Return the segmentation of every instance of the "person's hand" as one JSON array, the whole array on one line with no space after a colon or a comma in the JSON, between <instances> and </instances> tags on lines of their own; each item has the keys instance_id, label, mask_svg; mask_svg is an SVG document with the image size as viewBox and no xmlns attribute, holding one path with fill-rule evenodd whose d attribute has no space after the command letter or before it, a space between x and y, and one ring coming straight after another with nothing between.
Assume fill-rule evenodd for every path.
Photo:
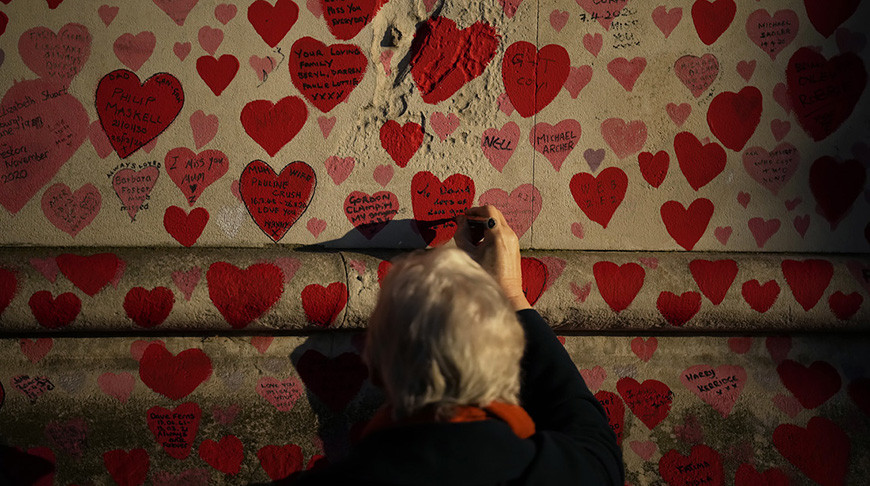
<instances>
[{"instance_id":1,"label":"person's hand","mask_svg":"<svg viewBox=\"0 0 870 486\"><path fill-rule=\"evenodd\" d=\"M457 216L456 221L458 228L454 237L457 247L465 251L489 273L493 276L517 311L531 307L526 298L522 288L521 258L517 236L509 226L501 212L492 205L466 209L466 214ZM482 235L468 225L470 220L483 228ZM487 223L491 220L495 223L490 229Z\"/></svg>"}]
</instances>

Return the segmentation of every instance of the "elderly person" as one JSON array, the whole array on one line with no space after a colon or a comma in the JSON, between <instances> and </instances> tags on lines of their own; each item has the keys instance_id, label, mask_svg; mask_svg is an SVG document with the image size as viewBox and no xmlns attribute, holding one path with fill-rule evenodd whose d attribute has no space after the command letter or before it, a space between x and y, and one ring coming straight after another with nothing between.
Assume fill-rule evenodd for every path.
<instances>
[{"instance_id":1,"label":"elderly person","mask_svg":"<svg viewBox=\"0 0 870 486\"><path fill-rule=\"evenodd\" d=\"M384 485L624 485L622 455L602 407L591 394L573 362L539 314L531 308L523 293L518 240L498 210L490 206L468 209L466 216L457 218L456 249L446 248L412 254L396 262L384 281L377 305L370 319L365 356L373 381L385 389L387 402L368 425L361 440L343 461L291 477L289 484ZM467 223L485 221L481 236Z\"/></svg>"}]
</instances>

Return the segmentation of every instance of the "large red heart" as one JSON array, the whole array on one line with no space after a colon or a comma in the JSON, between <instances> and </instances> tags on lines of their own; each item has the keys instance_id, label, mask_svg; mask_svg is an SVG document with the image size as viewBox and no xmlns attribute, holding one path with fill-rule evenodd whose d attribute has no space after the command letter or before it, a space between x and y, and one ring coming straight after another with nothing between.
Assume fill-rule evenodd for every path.
<instances>
[{"instance_id":1,"label":"large red heart","mask_svg":"<svg viewBox=\"0 0 870 486\"><path fill-rule=\"evenodd\" d=\"M780 468L772 468L767 470L762 473L758 471L750 463L744 463L739 466L736 473L734 486L789 486L790 482L788 477Z\"/></svg>"},{"instance_id":2,"label":"large red heart","mask_svg":"<svg viewBox=\"0 0 870 486\"><path fill-rule=\"evenodd\" d=\"M735 278L738 271L738 267L735 261L730 259L713 261L697 259L690 262L689 265L690 271L701 292L715 305L719 305L723 301Z\"/></svg>"},{"instance_id":3,"label":"large red heart","mask_svg":"<svg viewBox=\"0 0 870 486\"><path fill-rule=\"evenodd\" d=\"M18 287L16 275L13 271L2 268L0 268L0 315L8 307L15 295Z\"/></svg>"},{"instance_id":4,"label":"large red heart","mask_svg":"<svg viewBox=\"0 0 870 486\"><path fill-rule=\"evenodd\" d=\"M700 198L693 201L687 209L680 203L676 201L667 201L661 207L660 212L667 231L676 243L690 252L703 235L712 217L714 206L710 199Z\"/></svg>"},{"instance_id":5,"label":"large red heart","mask_svg":"<svg viewBox=\"0 0 870 486\"><path fill-rule=\"evenodd\" d=\"M226 174L229 166L228 158L222 151L213 149L206 150L196 153L186 147L180 147L169 150L164 159L164 168L171 179L182 192L191 206L196 202L206 188Z\"/></svg>"},{"instance_id":6,"label":"large red heart","mask_svg":"<svg viewBox=\"0 0 870 486\"><path fill-rule=\"evenodd\" d=\"M386 4L390 0L317 0L321 5L321 9L329 31L339 40L349 40L356 36L364 27L370 23L382 5Z\"/></svg>"},{"instance_id":7,"label":"large red heart","mask_svg":"<svg viewBox=\"0 0 870 486\"><path fill-rule=\"evenodd\" d=\"M45 290L34 293L30 298L28 303L34 316L40 325L49 329L55 329L67 326L76 319L81 309L81 300L74 293L61 293L57 298L53 298L51 292Z\"/></svg>"},{"instance_id":8,"label":"large red heart","mask_svg":"<svg viewBox=\"0 0 870 486\"><path fill-rule=\"evenodd\" d=\"M860 0L803 0L809 20L816 30L826 38L831 36L839 26L854 14L860 4Z\"/></svg>"},{"instance_id":9,"label":"large red heart","mask_svg":"<svg viewBox=\"0 0 870 486\"><path fill-rule=\"evenodd\" d=\"M189 247L196 243L203 231L209 219L209 212L203 207L195 208L188 214L182 208L175 206L171 206L166 209L163 220L164 227L169 234L177 241L185 247Z\"/></svg>"},{"instance_id":10,"label":"large red heart","mask_svg":"<svg viewBox=\"0 0 870 486\"><path fill-rule=\"evenodd\" d=\"M175 300L173 292L166 287L158 286L149 291L141 287L135 287L129 290L126 295L124 301L123 306L128 317L139 326L145 328L153 328L165 321L172 309Z\"/></svg>"},{"instance_id":11,"label":"large red heart","mask_svg":"<svg viewBox=\"0 0 870 486\"><path fill-rule=\"evenodd\" d=\"M235 475L239 473L241 469L241 464L244 458L243 445L240 439L233 435L228 435L221 438L219 442L209 439L204 440L200 445L199 450L199 455L204 461L217 470L230 475Z\"/></svg>"},{"instance_id":12,"label":"large red heart","mask_svg":"<svg viewBox=\"0 0 870 486\"><path fill-rule=\"evenodd\" d=\"M101 125L111 144L121 159L126 158L162 133L174 120L184 104L184 92L181 84L173 75L166 73L157 73L141 84L136 73L120 68L104 76L97 86L95 98L96 109Z\"/></svg>"},{"instance_id":13,"label":"large red heart","mask_svg":"<svg viewBox=\"0 0 870 486\"><path fill-rule=\"evenodd\" d=\"M671 450L662 456L659 461L659 472L662 478L671 486L707 485L722 485L724 480L723 468L720 455L717 451L704 444L698 444L693 446L688 457L681 454L675 449ZM698 0L704 2L707 0Z\"/></svg>"},{"instance_id":14,"label":"large red heart","mask_svg":"<svg viewBox=\"0 0 870 486\"><path fill-rule=\"evenodd\" d=\"M473 180L464 174L454 174L448 177L442 182L429 171L421 171L413 176L411 186L411 192L413 212L416 226L427 245L434 247L442 245L452 238L456 230L455 216L462 214L472 205L475 197L475 185Z\"/></svg>"},{"instance_id":15,"label":"large red heart","mask_svg":"<svg viewBox=\"0 0 870 486\"><path fill-rule=\"evenodd\" d=\"M73 193L65 183L56 183L48 188L43 194L41 204L43 212L48 220L56 227L74 237L83 229L90 224L100 211L102 200L99 190L93 184L85 184Z\"/></svg>"},{"instance_id":16,"label":"large red heart","mask_svg":"<svg viewBox=\"0 0 870 486\"><path fill-rule=\"evenodd\" d=\"M556 44L549 44L538 50L534 44L524 41L517 41L507 48L502 63L502 78L506 92L511 103L522 117L529 117L539 112L553 100L562 88L570 72L570 57L564 47Z\"/></svg>"},{"instance_id":17,"label":"large red heart","mask_svg":"<svg viewBox=\"0 0 870 486\"><path fill-rule=\"evenodd\" d=\"M656 303L656 307L665 319L672 325L678 327L682 326L694 317L700 309L701 305L701 294L693 291L684 292L680 296L668 291L662 291L659 296Z\"/></svg>"},{"instance_id":18,"label":"large red heart","mask_svg":"<svg viewBox=\"0 0 870 486\"><path fill-rule=\"evenodd\" d=\"M152 343L145 350L139 362L139 375L142 382L155 392L174 400L182 399L194 391L200 384L209 379L212 374L212 364L210 358L201 349L193 348L185 350L175 355L171 354L161 343Z\"/></svg>"},{"instance_id":19,"label":"large red heart","mask_svg":"<svg viewBox=\"0 0 870 486\"><path fill-rule=\"evenodd\" d=\"M609 424L616 436L617 441L617 445L621 445L624 433L624 424L625 408L623 400L615 393L602 390L593 395L603 407L607 415Z\"/></svg>"},{"instance_id":20,"label":"large red heart","mask_svg":"<svg viewBox=\"0 0 870 486\"><path fill-rule=\"evenodd\" d=\"M531 257L521 257L522 290L530 305L534 305L540 297L547 287L548 271L546 266L541 260Z\"/></svg>"},{"instance_id":21,"label":"large red heart","mask_svg":"<svg viewBox=\"0 0 870 486\"><path fill-rule=\"evenodd\" d=\"M758 88L751 86L747 86L737 93L726 91L717 94L710 104L707 111L707 122L712 132L722 143L727 148L737 151L742 150L746 143L753 134L760 121L762 110L762 95Z\"/></svg>"},{"instance_id":22,"label":"large red heart","mask_svg":"<svg viewBox=\"0 0 870 486\"><path fill-rule=\"evenodd\" d=\"M817 141L824 139L836 131L853 112L866 86L867 76L863 61L856 54L849 52L835 56L828 60L821 54L810 48L805 47L796 51L790 59L786 71L787 92L788 98L801 126L807 134Z\"/></svg>"},{"instance_id":23,"label":"large red heart","mask_svg":"<svg viewBox=\"0 0 870 486\"><path fill-rule=\"evenodd\" d=\"M659 381L650 379L640 383L630 377L624 377L617 380L617 390L631 411L651 430L668 416L673 398L673 393L667 385Z\"/></svg>"},{"instance_id":24,"label":"large red heart","mask_svg":"<svg viewBox=\"0 0 870 486\"><path fill-rule=\"evenodd\" d=\"M282 294L284 289L284 275L280 268L272 264L266 263L255 264L243 270L225 262L215 262L209 268L206 275L210 299L231 326L236 329L243 328L266 312L275 304Z\"/></svg>"},{"instance_id":25,"label":"large red heart","mask_svg":"<svg viewBox=\"0 0 870 486\"><path fill-rule=\"evenodd\" d=\"M782 455L811 479L822 486L838 486L846 484L845 479L849 468L851 443L849 438L843 430L833 422L826 418L817 416L809 419L806 429L792 424L781 424L774 431L772 439L775 446Z\"/></svg>"},{"instance_id":26,"label":"large red heart","mask_svg":"<svg viewBox=\"0 0 870 486\"><path fill-rule=\"evenodd\" d=\"M370 240L386 226L395 216L400 208L397 196L390 191L381 191L370 195L359 191L352 191L346 199L343 206L345 215L350 223L365 237Z\"/></svg>"},{"instance_id":27,"label":"large red heart","mask_svg":"<svg viewBox=\"0 0 870 486\"><path fill-rule=\"evenodd\" d=\"M734 0L695 0L691 12L693 21L698 35L700 39L704 44L709 45L713 44L728 28L732 22L735 16L737 8Z\"/></svg>"},{"instance_id":28,"label":"large red heart","mask_svg":"<svg viewBox=\"0 0 870 486\"><path fill-rule=\"evenodd\" d=\"M217 97L229 86L239 69L239 60L233 55L229 54L225 54L217 58L206 55L198 58L196 64L196 70L201 78Z\"/></svg>"},{"instance_id":29,"label":"large red heart","mask_svg":"<svg viewBox=\"0 0 870 486\"><path fill-rule=\"evenodd\" d=\"M151 408L147 411L146 416L148 427L157 441L168 455L176 459L186 459L190 452L199 426L201 415L201 409L196 403L188 402L179 405L172 410L157 406Z\"/></svg>"},{"instance_id":30,"label":"large red heart","mask_svg":"<svg viewBox=\"0 0 870 486\"><path fill-rule=\"evenodd\" d=\"M3 115L3 128L0 132L0 154L4 162L0 166L0 205L13 214L17 213L44 185L50 181L77 150L87 136L88 116L78 99L68 94L64 85L40 79L17 82L10 87L0 102L0 111Z\"/></svg>"},{"instance_id":31,"label":"large red heart","mask_svg":"<svg viewBox=\"0 0 870 486\"><path fill-rule=\"evenodd\" d=\"M674 139L674 150L681 170L689 184L696 191L710 182L724 170L727 160L726 152L720 145L714 142L703 144L691 132L679 132Z\"/></svg>"},{"instance_id":32,"label":"large red heart","mask_svg":"<svg viewBox=\"0 0 870 486\"><path fill-rule=\"evenodd\" d=\"M304 311L308 320L318 326L323 327L329 327L345 307L347 303L348 295L347 287L344 283L338 282L334 282L325 287L318 284L311 284L306 286L301 293L301 298Z\"/></svg>"},{"instance_id":33,"label":"large red heart","mask_svg":"<svg viewBox=\"0 0 870 486\"><path fill-rule=\"evenodd\" d=\"M325 405L331 410L336 413L343 411L348 404L357 394L368 375L368 371L358 354L347 352L335 357L329 358L314 349L309 349L302 354L296 364L296 368L306 387Z\"/></svg>"},{"instance_id":34,"label":"large red heart","mask_svg":"<svg viewBox=\"0 0 870 486\"><path fill-rule=\"evenodd\" d=\"M866 179L866 170L860 162L854 159L841 162L830 156L823 156L814 161L810 168L809 181L811 192L818 205L818 212L829 222L832 232L849 212L858 196L863 192Z\"/></svg>"},{"instance_id":35,"label":"large red heart","mask_svg":"<svg viewBox=\"0 0 870 486\"><path fill-rule=\"evenodd\" d=\"M240 178L239 189L242 200L255 223L275 242L279 241L307 209L313 196L316 185L316 173L306 162L296 161L285 166L279 175L262 160L254 160L244 169Z\"/></svg>"},{"instance_id":36,"label":"large red heart","mask_svg":"<svg viewBox=\"0 0 870 486\"><path fill-rule=\"evenodd\" d=\"M92 38L88 30L84 25L73 23L67 23L56 34L46 27L37 27L27 30L19 38L18 49L24 64L42 79L56 81L67 87L88 60L90 54Z\"/></svg>"},{"instance_id":37,"label":"large red heart","mask_svg":"<svg viewBox=\"0 0 870 486\"><path fill-rule=\"evenodd\" d=\"M277 0L274 6L265 0L257 0L248 7L247 14L247 18L256 31L265 42L269 46L274 48L284 37L298 19L298 6L291 0Z\"/></svg>"},{"instance_id":38,"label":"large red heart","mask_svg":"<svg viewBox=\"0 0 870 486\"><path fill-rule=\"evenodd\" d=\"M247 134L271 156L274 157L280 149L294 138L304 125L307 119L308 111L303 100L295 96L288 96L275 103L268 100L255 100L246 104L241 113L240 120Z\"/></svg>"},{"instance_id":39,"label":"large red heart","mask_svg":"<svg viewBox=\"0 0 870 486\"><path fill-rule=\"evenodd\" d=\"M266 445L258 450L257 455L261 466L271 480L276 480L283 479L298 471L302 470L303 464L303 453L301 447L295 444L288 444L283 446L273 445Z\"/></svg>"},{"instance_id":40,"label":"large red heart","mask_svg":"<svg viewBox=\"0 0 870 486\"><path fill-rule=\"evenodd\" d=\"M120 486L138 486L144 484L147 474L150 462L148 454L145 449L139 448L128 451L121 449L110 450L104 453L102 457L106 469L116 484Z\"/></svg>"},{"instance_id":41,"label":"large red heart","mask_svg":"<svg viewBox=\"0 0 870 486\"><path fill-rule=\"evenodd\" d=\"M83 256L72 254L60 254L56 259L59 270L65 276L78 288L88 295L92 297L102 290L116 275L121 262L114 253L101 253L88 256Z\"/></svg>"},{"instance_id":42,"label":"large red heart","mask_svg":"<svg viewBox=\"0 0 870 486\"><path fill-rule=\"evenodd\" d=\"M358 46L350 44L337 44L327 45L311 37L302 37L292 45L288 66L292 82L308 101L322 112L327 113L348 97L363 78L369 61Z\"/></svg>"},{"instance_id":43,"label":"large red heart","mask_svg":"<svg viewBox=\"0 0 870 486\"><path fill-rule=\"evenodd\" d=\"M828 363L823 361L815 361L808 368L795 361L788 359L780 363L777 367L777 371L783 384L798 400L805 409L815 409L832 397L840 390L842 383L840 376L836 369Z\"/></svg>"},{"instance_id":44,"label":"large red heart","mask_svg":"<svg viewBox=\"0 0 870 486\"><path fill-rule=\"evenodd\" d=\"M804 261L788 260L782 260L781 267L783 274L797 302L807 311L813 308L821 298L831 281L834 269L830 261L814 259L809 259Z\"/></svg>"},{"instance_id":45,"label":"large red heart","mask_svg":"<svg viewBox=\"0 0 870 486\"><path fill-rule=\"evenodd\" d=\"M741 288L741 294L749 306L754 310L760 313L763 313L770 309L777 299L781 289L778 283L774 280L770 280L762 285L758 280L754 279L744 283Z\"/></svg>"},{"instance_id":46,"label":"large red heart","mask_svg":"<svg viewBox=\"0 0 870 486\"><path fill-rule=\"evenodd\" d=\"M620 265L606 261L598 261L593 266L593 272L599 292L605 301L613 311L618 313L625 309L631 304L643 285L646 271L638 264L633 262Z\"/></svg>"},{"instance_id":47,"label":"large red heart","mask_svg":"<svg viewBox=\"0 0 870 486\"><path fill-rule=\"evenodd\" d=\"M621 204L624 199L628 184L628 178L622 169L615 167L608 167L600 172L598 176L583 172L574 175L569 182L569 187L575 202L589 219L606 228L616 210Z\"/></svg>"},{"instance_id":48,"label":"large red heart","mask_svg":"<svg viewBox=\"0 0 870 486\"><path fill-rule=\"evenodd\" d=\"M411 62L411 73L425 103L436 104L449 98L467 83L481 74L494 56L499 43L499 39L494 28L486 22L479 21L464 29L458 29L454 21L446 17L436 16L429 19L418 27L411 48L413 55Z\"/></svg>"},{"instance_id":49,"label":"large red heart","mask_svg":"<svg viewBox=\"0 0 870 486\"><path fill-rule=\"evenodd\" d=\"M388 120L381 128L379 134L382 147L383 147L399 167L404 168L422 144L424 133L422 126L413 122L408 122L403 125L399 125L395 120Z\"/></svg>"}]
</instances>

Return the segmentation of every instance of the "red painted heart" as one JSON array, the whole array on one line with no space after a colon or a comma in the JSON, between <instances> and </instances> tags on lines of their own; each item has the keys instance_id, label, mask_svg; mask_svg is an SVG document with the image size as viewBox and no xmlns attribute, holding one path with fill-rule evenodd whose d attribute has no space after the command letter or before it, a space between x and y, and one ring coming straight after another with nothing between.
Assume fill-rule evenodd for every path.
<instances>
[{"instance_id":1,"label":"red painted heart","mask_svg":"<svg viewBox=\"0 0 870 486\"><path fill-rule=\"evenodd\" d=\"M706 231L714 211L713 203L704 197L694 200L687 209L680 203L676 201L668 201L663 204L660 211L662 220L668 233L678 245L690 252Z\"/></svg>"},{"instance_id":2,"label":"red painted heart","mask_svg":"<svg viewBox=\"0 0 870 486\"><path fill-rule=\"evenodd\" d=\"M229 263L223 262L215 262L209 267L206 276L210 298L215 306L233 328L238 329L243 328L266 313L278 300L284 291L284 275L280 268L272 264L262 263L252 265L245 269L241 269Z\"/></svg>"},{"instance_id":3,"label":"red painted heart","mask_svg":"<svg viewBox=\"0 0 870 486\"><path fill-rule=\"evenodd\" d=\"M328 0L320 0L321 8L328 29L338 40L348 40L353 38L367 25L371 22L382 5L389 0Z\"/></svg>"},{"instance_id":4,"label":"red painted heart","mask_svg":"<svg viewBox=\"0 0 870 486\"><path fill-rule=\"evenodd\" d=\"M286 165L279 175L263 161L255 160L248 164L241 174L239 188L241 197L250 215L263 232L275 242L279 241L307 209L313 197L316 186L316 173L306 162L297 161Z\"/></svg>"},{"instance_id":5,"label":"red painted heart","mask_svg":"<svg viewBox=\"0 0 870 486\"><path fill-rule=\"evenodd\" d=\"M148 454L145 449L138 448L128 451L117 449L108 451L103 454L103 461L107 471L118 486L138 486L145 483L150 462Z\"/></svg>"},{"instance_id":6,"label":"red painted heart","mask_svg":"<svg viewBox=\"0 0 870 486\"><path fill-rule=\"evenodd\" d=\"M804 0L804 4L809 20L816 30L826 38L833 34L841 24L851 17L855 12L860 4L860 0Z\"/></svg>"},{"instance_id":7,"label":"red painted heart","mask_svg":"<svg viewBox=\"0 0 870 486\"><path fill-rule=\"evenodd\" d=\"M724 170L728 158L723 148L715 142L703 144L691 132L679 132L674 139L674 150L681 170L689 184L696 191L710 182Z\"/></svg>"},{"instance_id":8,"label":"red painted heart","mask_svg":"<svg viewBox=\"0 0 870 486\"><path fill-rule=\"evenodd\" d=\"M296 368L304 384L319 400L331 410L336 413L342 412L357 394L368 375L368 371L358 354L347 352L332 358L326 357L318 351L313 349L309 349L302 354L296 364Z\"/></svg>"},{"instance_id":9,"label":"red painted heart","mask_svg":"<svg viewBox=\"0 0 870 486\"><path fill-rule=\"evenodd\" d=\"M59 270L65 276L78 288L88 295L92 297L102 290L116 275L122 262L114 253L101 253L88 256L69 254L61 254L56 259Z\"/></svg>"},{"instance_id":10,"label":"red painted heart","mask_svg":"<svg viewBox=\"0 0 870 486\"><path fill-rule=\"evenodd\" d=\"M836 369L828 363L823 361L815 361L808 368L795 361L788 359L780 363L777 367L777 371L784 386L791 391L805 409L815 409L824 403L840 390L842 383L840 376Z\"/></svg>"},{"instance_id":11,"label":"red painted heart","mask_svg":"<svg viewBox=\"0 0 870 486\"><path fill-rule=\"evenodd\" d=\"M167 454L176 459L186 459L189 455L197 432L201 417L201 408L195 403L190 402L181 404L171 410L156 406L149 409L146 414L146 418L149 429ZM158 346L159 344L149 346Z\"/></svg>"},{"instance_id":12,"label":"red painted heart","mask_svg":"<svg viewBox=\"0 0 870 486\"><path fill-rule=\"evenodd\" d=\"M462 214L472 205L475 197L475 188L474 181L466 175L460 174L454 174L446 178L443 182L430 172L422 170L413 176L411 186L411 193L413 212L416 226L427 245L434 247L442 245L452 238L456 230L455 216Z\"/></svg>"},{"instance_id":13,"label":"red painted heart","mask_svg":"<svg viewBox=\"0 0 870 486\"><path fill-rule=\"evenodd\" d=\"M762 96L760 90L752 86L747 86L737 93L725 91L721 92L711 101L707 113L707 122L712 132L726 148L736 151L742 150L746 143L754 133L760 121L762 110Z\"/></svg>"},{"instance_id":14,"label":"red painted heart","mask_svg":"<svg viewBox=\"0 0 870 486\"><path fill-rule=\"evenodd\" d=\"M196 202L206 188L226 174L229 167L229 162L227 157L222 151L213 149L206 150L196 153L187 148L181 147L170 150L166 155L164 161L164 168L171 179L182 192L191 206Z\"/></svg>"},{"instance_id":15,"label":"red painted heart","mask_svg":"<svg viewBox=\"0 0 870 486\"><path fill-rule=\"evenodd\" d=\"M398 166L402 168L406 167L410 160L418 150L422 143L424 135L422 126L413 122L408 122L403 125L399 125L395 120L388 120L381 128L379 133L382 146Z\"/></svg>"},{"instance_id":16,"label":"red painted heart","mask_svg":"<svg viewBox=\"0 0 870 486\"><path fill-rule=\"evenodd\" d=\"M81 301L74 293L63 293L54 298L50 292L44 290L36 292L32 295L28 302L30 308L32 313L40 325L48 329L56 329L64 327L73 322L77 317L81 309Z\"/></svg>"},{"instance_id":17,"label":"red painted heart","mask_svg":"<svg viewBox=\"0 0 870 486\"><path fill-rule=\"evenodd\" d=\"M350 223L365 237L370 240L386 226L395 216L399 209L399 202L395 194L387 191L381 191L370 195L359 191L352 191L344 201L344 213Z\"/></svg>"},{"instance_id":18,"label":"red painted heart","mask_svg":"<svg viewBox=\"0 0 870 486\"><path fill-rule=\"evenodd\" d=\"M709 45L715 43L718 39L728 28L731 24L736 14L737 7L734 0L695 0L691 10L692 18L698 35L700 39L704 44Z\"/></svg>"},{"instance_id":19,"label":"red painted heart","mask_svg":"<svg viewBox=\"0 0 870 486\"><path fill-rule=\"evenodd\" d=\"M782 260L781 268L786 281L796 301L807 311L813 308L821 298L831 281L834 269L830 261L814 259L809 259L804 261L790 260Z\"/></svg>"},{"instance_id":20,"label":"red painted heart","mask_svg":"<svg viewBox=\"0 0 870 486\"><path fill-rule=\"evenodd\" d=\"M720 455L715 449L703 444L697 444L692 447L689 456L684 456L676 450L671 450L661 457L658 464L661 477L671 486L708 485L721 485L724 481L723 467ZM698 0L705 3L707 0Z\"/></svg>"},{"instance_id":21,"label":"red painted heart","mask_svg":"<svg viewBox=\"0 0 870 486\"><path fill-rule=\"evenodd\" d=\"M700 309L701 305L701 294L693 291L684 292L680 296L668 291L662 291L659 296L656 303L656 307L667 322L676 327L681 327L694 317Z\"/></svg>"},{"instance_id":22,"label":"red painted heart","mask_svg":"<svg viewBox=\"0 0 870 486\"><path fill-rule=\"evenodd\" d=\"M617 209L624 199L628 184L628 178L622 169L615 167L608 167L600 172L598 176L583 172L574 175L569 182L569 187L575 202L589 219L606 228Z\"/></svg>"},{"instance_id":23,"label":"red painted heart","mask_svg":"<svg viewBox=\"0 0 870 486\"><path fill-rule=\"evenodd\" d=\"M200 77L216 96L220 96L232 81L237 73L239 68L239 60L233 55L229 54L225 54L217 58L210 56L202 56L197 59L196 65L196 69Z\"/></svg>"},{"instance_id":24,"label":"red painted heart","mask_svg":"<svg viewBox=\"0 0 870 486\"><path fill-rule=\"evenodd\" d=\"M307 120L308 112L303 100L295 96L289 96L283 98L276 103L268 100L255 100L246 104L241 113L240 120L247 134L272 157L296 136Z\"/></svg>"},{"instance_id":25,"label":"red painted heart","mask_svg":"<svg viewBox=\"0 0 870 486\"><path fill-rule=\"evenodd\" d=\"M273 445L267 445L258 450L257 456L261 466L271 480L276 480L283 479L298 471L302 470L303 464L303 453L301 447L295 444L288 444L283 446Z\"/></svg>"},{"instance_id":26,"label":"red painted heart","mask_svg":"<svg viewBox=\"0 0 870 486\"><path fill-rule=\"evenodd\" d=\"M302 290L301 295L302 305L308 321L320 327L329 327L346 306L348 298L348 292L347 287L344 283L338 282L333 282L325 287L318 284L312 284L308 285Z\"/></svg>"},{"instance_id":27,"label":"red painted heart","mask_svg":"<svg viewBox=\"0 0 870 486\"><path fill-rule=\"evenodd\" d=\"M810 189L818 205L817 211L828 221L833 231L849 213L855 201L863 191L866 178L866 168L858 161L853 159L840 162L829 156L823 156L814 161L810 168L809 181Z\"/></svg>"},{"instance_id":28,"label":"red painted heart","mask_svg":"<svg viewBox=\"0 0 870 486\"><path fill-rule=\"evenodd\" d=\"M292 46L288 63L289 72L293 84L309 102L322 112L326 113L345 100L362 80L366 71L368 60L358 46L350 44L337 44L327 45L311 37L303 37L296 41Z\"/></svg>"},{"instance_id":29,"label":"red painted heart","mask_svg":"<svg viewBox=\"0 0 870 486\"><path fill-rule=\"evenodd\" d=\"M521 257L521 264L522 288L526 298L531 306L535 304L547 287L548 271L546 266L541 260L531 257Z\"/></svg>"},{"instance_id":30,"label":"red painted heart","mask_svg":"<svg viewBox=\"0 0 870 486\"><path fill-rule=\"evenodd\" d=\"M215 469L226 474L235 475L241 471L241 464L244 460L243 445L240 439L233 435L226 435L218 441L207 439L202 442L199 447L199 456L207 463Z\"/></svg>"},{"instance_id":31,"label":"red painted heart","mask_svg":"<svg viewBox=\"0 0 870 486\"><path fill-rule=\"evenodd\" d=\"M291 0L277 0L274 5L264 0L257 0L248 7L247 18L256 31L267 45L274 48L285 36L298 19L298 6Z\"/></svg>"},{"instance_id":32,"label":"red painted heart","mask_svg":"<svg viewBox=\"0 0 870 486\"><path fill-rule=\"evenodd\" d=\"M630 377L623 377L617 381L617 390L631 411L651 430L667 417L670 411L673 398L673 393L667 385L659 381L650 379L640 383Z\"/></svg>"},{"instance_id":33,"label":"red painted heart","mask_svg":"<svg viewBox=\"0 0 870 486\"><path fill-rule=\"evenodd\" d=\"M0 316L11 302L15 295L18 289L18 286L16 274L12 271L0 267Z\"/></svg>"},{"instance_id":34,"label":"red painted heart","mask_svg":"<svg viewBox=\"0 0 870 486\"><path fill-rule=\"evenodd\" d=\"M564 47L556 44L547 45L538 50L534 44L524 41L517 41L507 48L502 63L502 78L508 98L519 114L525 118L535 115L552 102L561 89L570 72L570 58Z\"/></svg>"},{"instance_id":35,"label":"red painted heart","mask_svg":"<svg viewBox=\"0 0 870 486\"><path fill-rule=\"evenodd\" d=\"M715 305L721 304L732 284L738 272L738 267L736 262L730 259L713 261L697 259L690 262L689 267L694 280L703 294Z\"/></svg>"},{"instance_id":36,"label":"red painted heart","mask_svg":"<svg viewBox=\"0 0 870 486\"><path fill-rule=\"evenodd\" d=\"M741 288L741 294L749 306L754 310L760 313L764 313L768 311L776 301L781 290L779 284L774 280L770 280L762 285L758 280L754 279L744 283Z\"/></svg>"},{"instance_id":37,"label":"red painted heart","mask_svg":"<svg viewBox=\"0 0 870 486\"><path fill-rule=\"evenodd\" d=\"M648 152L641 152L638 156L638 161L640 170L643 177L652 187L657 188L662 184L668 172L669 167L670 157L668 153L664 151L659 151L655 154Z\"/></svg>"},{"instance_id":38,"label":"red painted heart","mask_svg":"<svg viewBox=\"0 0 870 486\"><path fill-rule=\"evenodd\" d=\"M613 311L618 313L625 309L631 304L643 285L646 271L639 265L633 262L620 265L606 261L598 261L593 266L593 272L599 292L605 301Z\"/></svg>"},{"instance_id":39,"label":"red painted heart","mask_svg":"<svg viewBox=\"0 0 870 486\"><path fill-rule=\"evenodd\" d=\"M212 374L212 364L208 355L199 349L191 348L174 355L159 343L152 343L145 350L139 363L139 376L143 383L155 392L174 400L182 399L191 393L201 384L210 378Z\"/></svg>"},{"instance_id":40,"label":"red painted heart","mask_svg":"<svg viewBox=\"0 0 870 486\"><path fill-rule=\"evenodd\" d=\"M847 295L840 291L837 291L830 296L828 301L830 309L839 320L848 320L859 311L864 298L859 293L854 292Z\"/></svg>"},{"instance_id":41,"label":"red painted heart","mask_svg":"<svg viewBox=\"0 0 870 486\"><path fill-rule=\"evenodd\" d=\"M849 468L851 443L849 438L843 430L829 419L817 416L810 418L806 428L791 424L780 424L774 431L772 439L774 445L781 454L811 479L822 486L835 486L847 484L845 480Z\"/></svg>"},{"instance_id":42,"label":"red painted heart","mask_svg":"<svg viewBox=\"0 0 870 486\"><path fill-rule=\"evenodd\" d=\"M603 407L608 418L608 422L616 437L617 441L617 445L621 445L624 434L625 406L623 400L615 393L602 390L593 395Z\"/></svg>"},{"instance_id":43,"label":"red painted heart","mask_svg":"<svg viewBox=\"0 0 870 486\"><path fill-rule=\"evenodd\" d=\"M744 463L737 469L734 486L789 486L790 481L787 475L779 468L772 468L767 470L762 473L758 471L750 463Z\"/></svg>"},{"instance_id":44,"label":"red painted heart","mask_svg":"<svg viewBox=\"0 0 870 486\"><path fill-rule=\"evenodd\" d=\"M175 300L172 291L165 287L156 287L149 291L141 287L135 287L129 290L125 297L123 305L125 311L128 317L137 325L144 328L153 328L163 323L171 311Z\"/></svg>"}]
</instances>

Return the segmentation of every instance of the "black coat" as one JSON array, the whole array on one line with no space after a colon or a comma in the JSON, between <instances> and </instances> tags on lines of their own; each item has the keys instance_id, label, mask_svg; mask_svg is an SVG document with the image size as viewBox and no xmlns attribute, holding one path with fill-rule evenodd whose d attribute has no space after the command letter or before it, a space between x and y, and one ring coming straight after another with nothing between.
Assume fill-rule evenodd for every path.
<instances>
[{"instance_id":1,"label":"black coat","mask_svg":"<svg viewBox=\"0 0 870 486\"><path fill-rule=\"evenodd\" d=\"M299 473L280 483L298 486L321 485L447 485L451 486L472 485L584 485L624 486L624 469L621 452L603 409L588 389L571 359L541 316L533 309L517 313L525 330L527 342L522 364L523 376L521 399L523 406L536 423L536 433L528 439L519 439L505 422L496 420L462 423L431 423L400 426L372 432L353 448L348 457L326 468Z\"/></svg>"}]
</instances>

